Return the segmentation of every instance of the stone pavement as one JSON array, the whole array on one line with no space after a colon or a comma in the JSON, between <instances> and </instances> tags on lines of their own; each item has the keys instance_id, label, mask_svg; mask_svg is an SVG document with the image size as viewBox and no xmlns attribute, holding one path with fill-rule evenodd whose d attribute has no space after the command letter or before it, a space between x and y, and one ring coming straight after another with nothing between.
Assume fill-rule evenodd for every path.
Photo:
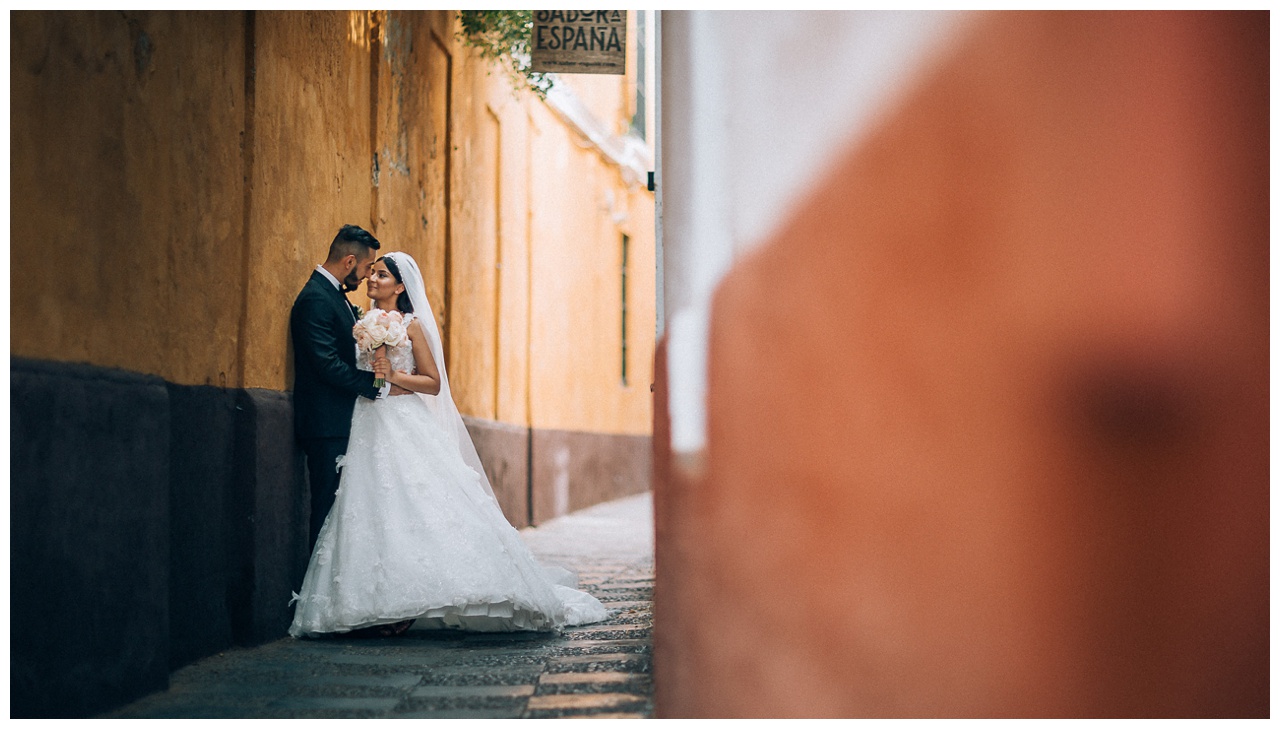
<instances>
[{"instance_id":1,"label":"stone pavement","mask_svg":"<svg viewBox=\"0 0 1280 729\"><path fill-rule=\"evenodd\" d=\"M467 634L455 631L411 631L399 638L297 640L287 638L253 648L230 649L173 672L169 689L108 713L99 718L557 718L561 717L646 718L652 715L650 642L653 559L651 497L644 494L595 506L521 532L539 559L577 569L582 587L599 598L613 612L606 622L566 629L562 634L531 633Z\"/></svg>"}]
</instances>

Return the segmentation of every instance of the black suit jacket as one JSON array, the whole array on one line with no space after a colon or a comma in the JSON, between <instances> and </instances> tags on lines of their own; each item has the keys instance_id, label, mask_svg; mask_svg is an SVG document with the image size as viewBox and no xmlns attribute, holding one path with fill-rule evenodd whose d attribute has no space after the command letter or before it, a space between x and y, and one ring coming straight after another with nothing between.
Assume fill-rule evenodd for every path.
<instances>
[{"instance_id":1,"label":"black suit jacket","mask_svg":"<svg viewBox=\"0 0 1280 729\"><path fill-rule=\"evenodd\" d=\"M356 347L352 331L355 321L354 313L345 296L319 271L315 271L296 298L291 312L290 327L294 348L295 374L293 398L295 429L298 438L349 437L352 416L356 396L376 398L378 390L373 387L374 374L356 369Z\"/></svg>"}]
</instances>

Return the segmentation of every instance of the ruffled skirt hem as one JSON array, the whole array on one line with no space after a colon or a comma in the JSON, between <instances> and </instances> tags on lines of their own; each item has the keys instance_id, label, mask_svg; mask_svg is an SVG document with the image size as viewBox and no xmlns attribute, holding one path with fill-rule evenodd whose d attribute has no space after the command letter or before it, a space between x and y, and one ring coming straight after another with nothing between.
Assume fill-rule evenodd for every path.
<instances>
[{"instance_id":1,"label":"ruffled skirt hem","mask_svg":"<svg viewBox=\"0 0 1280 729\"><path fill-rule=\"evenodd\" d=\"M608 617L608 612L599 603L579 605L569 594L564 596L571 598L566 607L565 620L558 625L543 613L532 609L517 606L509 601L479 604L445 605L422 610L407 610L397 615L367 616L361 619L342 620L326 625L301 626L295 622L289 633L294 637L317 637L345 633L364 628L415 619L412 630L458 630L472 632L554 632L561 627L601 621Z\"/></svg>"}]
</instances>

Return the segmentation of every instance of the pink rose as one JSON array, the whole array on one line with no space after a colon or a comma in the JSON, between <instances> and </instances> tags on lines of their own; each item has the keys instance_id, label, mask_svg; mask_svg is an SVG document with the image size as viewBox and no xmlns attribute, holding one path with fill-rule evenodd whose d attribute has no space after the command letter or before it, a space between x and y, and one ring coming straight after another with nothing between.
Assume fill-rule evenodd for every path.
<instances>
[{"instance_id":1,"label":"pink rose","mask_svg":"<svg viewBox=\"0 0 1280 729\"><path fill-rule=\"evenodd\" d=\"M365 327L357 325L353 331L358 348L367 352L373 350L372 341Z\"/></svg>"},{"instance_id":2,"label":"pink rose","mask_svg":"<svg viewBox=\"0 0 1280 729\"><path fill-rule=\"evenodd\" d=\"M375 347L385 343L388 332L387 326L380 321L376 321L366 326L366 333L372 341Z\"/></svg>"},{"instance_id":3,"label":"pink rose","mask_svg":"<svg viewBox=\"0 0 1280 729\"><path fill-rule=\"evenodd\" d=\"M384 341L388 345L394 347L400 346L407 337L407 331L403 324L398 322L392 322L387 328L387 336Z\"/></svg>"}]
</instances>

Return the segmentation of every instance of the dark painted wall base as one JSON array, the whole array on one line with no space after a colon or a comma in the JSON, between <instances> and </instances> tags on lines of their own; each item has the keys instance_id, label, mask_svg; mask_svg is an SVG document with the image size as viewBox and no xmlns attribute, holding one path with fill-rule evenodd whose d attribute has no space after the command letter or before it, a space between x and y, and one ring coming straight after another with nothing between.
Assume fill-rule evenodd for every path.
<instances>
[{"instance_id":1,"label":"dark painted wall base","mask_svg":"<svg viewBox=\"0 0 1280 729\"><path fill-rule=\"evenodd\" d=\"M541 523L558 516L602 502L647 491L650 487L652 457L650 436L623 435L529 428L485 419L465 417L464 421L475 443L494 491L509 521L518 527Z\"/></svg>"},{"instance_id":2,"label":"dark painted wall base","mask_svg":"<svg viewBox=\"0 0 1280 729\"><path fill-rule=\"evenodd\" d=\"M234 644L251 645L284 635L292 615L287 602L305 570L308 497L292 436L292 410L287 393L171 385L158 378L97 367L12 358L11 363L11 711L13 717L84 717L167 687L169 671Z\"/></svg>"},{"instance_id":3,"label":"dark painted wall base","mask_svg":"<svg viewBox=\"0 0 1280 729\"><path fill-rule=\"evenodd\" d=\"M624 435L558 430L535 430L532 434L532 523L539 524L559 516L603 502L648 491L651 486L652 462L652 437L647 435Z\"/></svg>"},{"instance_id":4,"label":"dark painted wall base","mask_svg":"<svg viewBox=\"0 0 1280 729\"><path fill-rule=\"evenodd\" d=\"M99 367L11 358L11 717L88 717L168 686L168 672L233 645L252 645L284 636L291 621L290 593L301 585L307 562L309 498L303 463L294 441L290 393L174 385L158 378ZM537 430L469 417L467 424L506 516L517 527L540 523L563 513L650 488L650 437Z\"/></svg>"},{"instance_id":5,"label":"dark painted wall base","mask_svg":"<svg viewBox=\"0 0 1280 729\"><path fill-rule=\"evenodd\" d=\"M234 476L234 429L237 412L233 395L215 387L183 387L170 385L168 389L171 410L182 415L172 420L169 447L169 474L170 531L176 537L170 540L168 592L170 623L169 668L176 668L233 644L230 598L235 583L233 527L239 504L231 486Z\"/></svg>"},{"instance_id":6,"label":"dark painted wall base","mask_svg":"<svg viewBox=\"0 0 1280 729\"><path fill-rule=\"evenodd\" d=\"M479 454L486 473L504 514L514 527L521 528L531 524L529 495L529 429L522 426L477 418L463 417L464 422Z\"/></svg>"},{"instance_id":7,"label":"dark painted wall base","mask_svg":"<svg viewBox=\"0 0 1280 729\"><path fill-rule=\"evenodd\" d=\"M82 717L122 700L166 687L169 668L169 484L170 400L163 380L123 372L11 360L11 441L10 560L11 717Z\"/></svg>"}]
</instances>

